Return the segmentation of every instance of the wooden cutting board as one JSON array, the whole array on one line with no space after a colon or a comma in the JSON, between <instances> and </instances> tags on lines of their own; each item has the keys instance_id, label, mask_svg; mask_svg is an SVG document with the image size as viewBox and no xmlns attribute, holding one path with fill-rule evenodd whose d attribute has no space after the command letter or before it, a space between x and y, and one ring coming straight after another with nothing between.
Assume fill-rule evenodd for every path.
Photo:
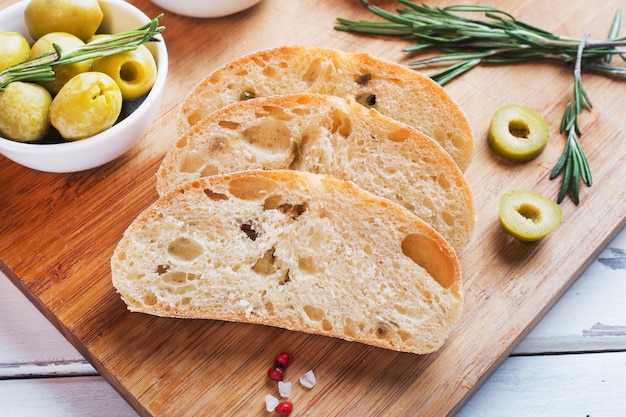
<instances>
[{"instance_id":1,"label":"wooden cutting board","mask_svg":"<svg viewBox=\"0 0 626 417\"><path fill-rule=\"evenodd\" d=\"M594 186L582 188L582 203L577 207L568 199L561 204L565 218L558 230L544 240L526 245L505 235L498 221L498 199L504 191L516 188L531 189L555 198L560 182L548 180L549 173L565 144L557 126L572 89L572 68L544 62L511 67L480 67L445 87L467 112L476 137L475 159L466 173L478 205L478 223L472 242L460 252L466 298L464 317L446 345L435 354L420 356L268 327L211 321L168 319L128 312L110 283L109 259L126 226L156 198L154 173L166 151L176 140L174 117L185 95L212 69L244 53L284 44L300 44L366 52L405 64L411 59L402 52L405 40L361 37L332 30L336 17L372 19L357 1L317 1L265 0L246 12L216 20L191 19L167 13L162 21L170 57L170 74L160 114L143 140L123 157L98 169L72 174L49 174L26 169L0 156L0 267L142 416L221 415L265 415L264 395L277 395L276 385L265 377L275 354L285 349L295 356L286 379L296 382L292 396L296 415L439 416L454 414L564 292L623 224L626 213L624 178L626 81L585 74L582 78L595 109L582 115L583 142L594 176ZM512 164L495 157L485 142L490 117L499 106L512 103L527 105L542 114L551 126L551 140L541 157L526 164ZM595 2L591 14L587 2L576 0L509 2L502 0L488 3L514 13L518 18L564 35L580 37L589 30L594 38L604 38L620 1ZM316 373L319 384L310 391L298 385L296 379L310 368ZM152 16L162 11L147 0L131 1ZM398 4L391 0L376 3L392 11ZM0 8L16 1L0 0Z\"/></svg>"}]
</instances>

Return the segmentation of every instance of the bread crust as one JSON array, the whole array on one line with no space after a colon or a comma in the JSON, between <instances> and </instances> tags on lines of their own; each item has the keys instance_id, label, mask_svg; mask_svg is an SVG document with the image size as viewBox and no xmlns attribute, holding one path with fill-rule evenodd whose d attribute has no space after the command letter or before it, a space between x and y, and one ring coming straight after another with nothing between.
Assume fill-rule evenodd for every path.
<instances>
[{"instance_id":1,"label":"bread crust","mask_svg":"<svg viewBox=\"0 0 626 417\"><path fill-rule=\"evenodd\" d=\"M380 113L357 104L354 100L319 94L291 94L253 99L232 104L220 109L205 117L184 133L166 155L157 172L157 190L161 196L181 184L204 176L253 169L293 169L325 174L353 182L370 192L395 201L416 214L431 225L459 251L470 240L475 224L476 216L472 191L462 172L449 155L435 142L420 132Z\"/></svg>"},{"instance_id":2,"label":"bread crust","mask_svg":"<svg viewBox=\"0 0 626 417\"><path fill-rule=\"evenodd\" d=\"M348 53L333 49L302 46L282 46L255 52L230 61L213 71L192 90L180 106L177 121L177 130L181 134L208 114L224 106L241 100L242 93L246 92L256 97L297 93L315 93L349 97L390 117L416 128L439 143L452 157L464 172L469 165L473 155L474 139L470 124L462 109L442 87L425 75L396 63L377 58L365 53Z\"/></svg>"},{"instance_id":3,"label":"bread crust","mask_svg":"<svg viewBox=\"0 0 626 417\"><path fill-rule=\"evenodd\" d=\"M124 233L111 260L113 284L131 310L160 316L233 321L260 324L340 338L395 350L423 354L439 349L458 321L462 309L463 297L460 268L454 249L430 226L401 206L365 191L349 182L318 174L284 170L250 171L206 177L187 183L161 198L139 215Z\"/></svg>"}]
</instances>

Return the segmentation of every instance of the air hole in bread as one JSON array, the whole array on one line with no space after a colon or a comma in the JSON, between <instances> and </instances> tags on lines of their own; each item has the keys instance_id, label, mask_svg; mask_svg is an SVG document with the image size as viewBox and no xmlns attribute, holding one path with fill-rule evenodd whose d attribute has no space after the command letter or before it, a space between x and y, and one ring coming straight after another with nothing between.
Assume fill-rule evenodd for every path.
<instances>
[{"instance_id":1,"label":"air hole in bread","mask_svg":"<svg viewBox=\"0 0 626 417\"><path fill-rule=\"evenodd\" d=\"M403 142L407 140L412 134L410 129L407 127L403 127L399 129L388 133L387 138L392 141L395 142Z\"/></svg>"},{"instance_id":2,"label":"air hole in bread","mask_svg":"<svg viewBox=\"0 0 626 417\"><path fill-rule=\"evenodd\" d=\"M240 93L239 99L240 101L244 101L256 98L256 94L252 91L248 91L248 90ZM230 86L228 87L232 89Z\"/></svg>"},{"instance_id":3,"label":"air hole in bread","mask_svg":"<svg viewBox=\"0 0 626 417\"><path fill-rule=\"evenodd\" d=\"M282 106L274 105L265 105L261 107L264 111L264 113L260 111L254 112L257 118L267 117L271 117L277 120L287 122L293 120L294 116L286 112Z\"/></svg>"},{"instance_id":4,"label":"air hole in bread","mask_svg":"<svg viewBox=\"0 0 626 417\"><path fill-rule=\"evenodd\" d=\"M254 147L273 152L287 152L291 150L292 146L292 135L290 130L284 121L278 120L274 118L261 119L257 124L246 129L241 133L247 142Z\"/></svg>"},{"instance_id":5,"label":"air hole in bread","mask_svg":"<svg viewBox=\"0 0 626 417\"><path fill-rule=\"evenodd\" d=\"M194 240L187 237L180 237L169 243L168 248L167 247L168 254L174 258L179 259L185 261L190 261L200 256L204 251L204 247L198 242Z\"/></svg>"},{"instance_id":6,"label":"air hole in bread","mask_svg":"<svg viewBox=\"0 0 626 417\"><path fill-rule=\"evenodd\" d=\"M196 172L204 165L206 161L204 156L194 152L187 152L184 156L180 161L179 170L184 173Z\"/></svg>"},{"instance_id":7,"label":"air hole in bread","mask_svg":"<svg viewBox=\"0 0 626 417\"><path fill-rule=\"evenodd\" d=\"M343 330L346 335L353 338L357 336L357 332L358 328L357 323L353 320L349 318L345 318L347 319L344 319L344 323Z\"/></svg>"},{"instance_id":8,"label":"air hole in bread","mask_svg":"<svg viewBox=\"0 0 626 417\"><path fill-rule=\"evenodd\" d=\"M308 318L313 321L317 322L321 322L326 316L325 312L320 308L314 306L308 305L304 305L303 309Z\"/></svg>"},{"instance_id":9,"label":"air hole in bread","mask_svg":"<svg viewBox=\"0 0 626 417\"><path fill-rule=\"evenodd\" d=\"M276 267L274 265L275 258L274 255L274 247L273 249L268 250L264 253L263 257L259 258L251 268L256 273L264 276L268 276L272 274L276 271Z\"/></svg>"},{"instance_id":10,"label":"air hole in bread","mask_svg":"<svg viewBox=\"0 0 626 417\"><path fill-rule=\"evenodd\" d=\"M398 313L404 315L404 316L415 317L417 313L418 314L415 308L403 306L404 305L394 304L394 308Z\"/></svg>"},{"instance_id":11,"label":"air hole in bread","mask_svg":"<svg viewBox=\"0 0 626 417\"><path fill-rule=\"evenodd\" d=\"M274 314L274 308L273 303L269 302L266 302L264 306L266 311L269 316L273 316Z\"/></svg>"},{"instance_id":12,"label":"air hole in bread","mask_svg":"<svg viewBox=\"0 0 626 417\"><path fill-rule=\"evenodd\" d=\"M289 169L296 170L298 166L302 156L303 146L305 142L305 136L300 140L292 139L292 146L293 160L289 165Z\"/></svg>"},{"instance_id":13,"label":"air hole in bread","mask_svg":"<svg viewBox=\"0 0 626 417\"><path fill-rule=\"evenodd\" d=\"M262 74L266 77L270 78L274 78L277 75L278 71L277 69L271 66L268 66L263 69Z\"/></svg>"},{"instance_id":14,"label":"air hole in bread","mask_svg":"<svg viewBox=\"0 0 626 417\"><path fill-rule=\"evenodd\" d=\"M441 217L446 224L450 226L454 226L455 224L456 218L451 214L447 212L442 212L441 215Z\"/></svg>"},{"instance_id":15,"label":"air hole in bread","mask_svg":"<svg viewBox=\"0 0 626 417\"><path fill-rule=\"evenodd\" d=\"M403 254L425 269L442 287L449 288L455 281L455 273L447 255L441 252L441 248L438 245L436 240L432 240L426 236L419 234L410 234L404 238L401 244Z\"/></svg>"},{"instance_id":16,"label":"air hole in bread","mask_svg":"<svg viewBox=\"0 0 626 417\"><path fill-rule=\"evenodd\" d=\"M287 203L281 204L276 209L280 211L284 214L289 216L295 220L305 212L308 208L307 202L300 204L291 204Z\"/></svg>"},{"instance_id":17,"label":"air hole in bread","mask_svg":"<svg viewBox=\"0 0 626 417\"><path fill-rule=\"evenodd\" d=\"M273 195L272 195L265 199L263 210L271 210L275 209L282 203L283 199L282 195L277 194Z\"/></svg>"},{"instance_id":18,"label":"air hole in bread","mask_svg":"<svg viewBox=\"0 0 626 417\"><path fill-rule=\"evenodd\" d=\"M375 333L377 338L382 339L387 339L389 338L395 333L393 329L390 324L383 322L378 322L376 328Z\"/></svg>"},{"instance_id":19,"label":"air hole in bread","mask_svg":"<svg viewBox=\"0 0 626 417\"><path fill-rule=\"evenodd\" d=\"M237 198L244 200L259 200L266 197L279 187L279 184L269 178L263 177L254 177L250 176L248 177L234 177L229 183L229 192Z\"/></svg>"},{"instance_id":20,"label":"air hole in bread","mask_svg":"<svg viewBox=\"0 0 626 417\"><path fill-rule=\"evenodd\" d=\"M318 59L313 60L308 68L303 75L302 78L303 81L306 82L309 87L319 78L322 72L323 68L323 63L321 58L316 58Z\"/></svg>"},{"instance_id":21,"label":"air hole in bread","mask_svg":"<svg viewBox=\"0 0 626 417\"><path fill-rule=\"evenodd\" d=\"M169 270L170 266L171 265L167 265L159 264L156 269L157 274L162 275L166 273Z\"/></svg>"},{"instance_id":22,"label":"air hole in bread","mask_svg":"<svg viewBox=\"0 0 626 417\"><path fill-rule=\"evenodd\" d=\"M312 113L312 111L310 108L306 107L295 107L291 109L291 111L292 113L299 116L306 116Z\"/></svg>"},{"instance_id":23,"label":"air hole in bread","mask_svg":"<svg viewBox=\"0 0 626 417\"><path fill-rule=\"evenodd\" d=\"M200 172L200 177L205 177L219 174L220 173L218 167L212 164L208 164L204 166Z\"/></svg>"},{"instance_id":24,"label":"air hole in bread","mask_svg":"<svg viewBox=\"0 0 626 417\"><path fill-rule=\"evenodd\" d=\"M437 210L437 208L433 201L430 198L426 197L425 197L422 203L422 205L423 207L428 209L432 212L436 212Z\"/></svg>"},{"instance_id":25,"label":"air hole in bread","mask_svg":"<svg viewBox=\"0 0 626 417\"><path fill-rule=\"evenodd\" d=\"M162 291L169 294L174 295L178 295L185 294L189 292L192 292L196 288L193 284L190 284L186 285L180 285L174 286L164 285L159 289Z\"/></svg>"},{"instance_id":26,"label":"air hole in bread","mask_svg":"<svg viewBox=\"0 0 626 417\"><path fill-rule=\"evenodd\" d=\"M210 189L207 188L203 190L205 195L212 200L218 201L227 200L229 199L229 197L223 193L219 193L215 192Z\"/></svg>"},{"instance_id":27,"label":"air hole in bread","mask_svg":"<svg viewBox=\"0 0 626 417\"><path fill-rule=\"evenodd\" d=\"M181 271L174 271L163 274L161 278L162 282L163 282L174 285L181 285L186 283L187 281L187 275L185 272Z\"/></svg>"},{"instance_id":28,"label":"air hole in bread","mask_svg":"<svg viewBox=\"0 0 626 417\"><path fill-rule=\"evenodd\" d=\"M313 257L302 257L298 259L298 266L301 271L305 273L309 273L314 274L317 270L314 259Z\"/></svg>"},{"instance_id":29,"label":"air hole in bread","mask_svg":"<svg viewBox=\"0 0 626 417\"><path fill-rule=\"evenodd\" d=\"M398 330L397 333L403 342L407 342L412 336L412 334L406 331L402 330Z\"/></svg>"},{"instance_id":30,"label":"air hole in bread","mask_svg":"<svg viewBox=\"0 0 626 417\"><path fill-rule=\"evenodd\" d=\"M153 292L149 292L145 294L142 299L143 303L148 306L152 306L157 304L157 299L156 295Z\"/></svg>"},{"instance_id":31,"label":"air hole in bread","mask_svg":"<svg viewBox=\"0 0 626 417\"><path fill-rule=\"evenodd\" d=\"M322 329L326 331L331 331L333 327L331 322L327 319L323 319L322 322Z\"/></svg>"},{"instance_id":32,"label":"air hole in bread","mask_svg":"<svg viewBox=\"0 0 626 417\"><path fill-rule=\"evenodd\" d=\"M331 133L338 133L344 137L348 137L352 132L352 122L350 116L346 113L338 109L332 109L332 122Z\"/></svg>"},{"instance_id":33,"label":"air hole in bread","mask_svg":"<svg viewBox=\"0 0 626 417\"><path fill-rule=\"evenodd\" d=\"M204 117L204 113L200 112L192 112L187 118L187 119L189 126L193 126L194 125L198 122Z\"/></svg>"},{"instance_id":34,"label":"air hole in bread","mask_svg":"<svg viewBox=\"0 0 626 417\"><path fill-rule=\"evenodd\" d=\"M279 285L283 285L291 281L291 279L290 270L285 270L280 280L279 281Z\"/></svg>"},{"instance_id":35,"label":"air hole in bread","mask_svg":"<svg viewBox=\"0 0 626 417\"><path fill-rule=\"evenodd\" d=\"M246 234L248 238L254 241L256 240L258 236L258 232L254 229L252 221L248 221L250 222L245 223L240 226L240 229Z\"/></svg>"},{"instance_id":36,"label":"air hole in bread","mask_svg":"<svg viewBox=\"0 0 626 417\"><path fill-rule=\"evenodd\" d=\"M360 85L362 86L366 86L370 81L372 78L372 77L371 73L365 73L363 74L362 74L355 76L355 82Z\"/></svg>"},{"instance_id":37,"label":"air hole in bread","mask_svg":"<svg viewBox=\"0 0 626 417\"><path fill-rule=\"evenodd\" d=\"M225 120L220 120L218 123L221 127L232 130L236 130L239 128L240 124L236 122Z\"/></svg>"},{"instance_id":38,"label":"air hole in bread","mask_svg":"<svg viewBox=\"0 0 626 417\"><path fill-rule=\"evenodd\" d=\"M437 178L437 180L441 187L447 190L447 188L448 190L451 186L450 182L446 175L442 174L440 174Z\"/></svg>"},{"instance_id":39,"label":"air hole in bread","mask_svg":"<svg viewBox=\"0 0 626 417\"><path fill-rule=\"evenodd\" d=\"M363 93L357 94L355 97L355 101L360 104L368 108L371 108L375 106L377 101L377 95L372 93L366 92Z\"/></svg>"}]
</instances>

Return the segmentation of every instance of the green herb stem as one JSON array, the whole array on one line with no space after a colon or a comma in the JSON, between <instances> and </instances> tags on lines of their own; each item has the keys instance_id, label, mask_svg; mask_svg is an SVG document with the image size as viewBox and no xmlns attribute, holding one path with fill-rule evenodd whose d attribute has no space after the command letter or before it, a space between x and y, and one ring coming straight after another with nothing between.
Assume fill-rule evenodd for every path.
<instances>
[{"instance_id":1,"label":"green herb stem","mask_svg":"<svg viewBox=\"0 0 626 417\"><path fill-rule=\"evenodd\" d=\"M567 134L566 146L560 158L549 175L551 180L563 173L563 180L557 198L557 203L562 202L566 195L570 195L574 203L578 205L580 201L580 180L589 186L593 185L591 171L587 159L579 141L579 137L582 133L579 124L578 118L584 109L592 109L593 105L583 86L581 77L582 67L582 54L588 34L586 34L580 44L574 70L574 79L573 98L567 105L561 121L560 131Z\"/></svg>"},{"instance_id":2,"label":"green herb stem","mask_svg":"<svg viewBox=\"0 0 626 417\"><path fill-rule=\"evenodd\" d=\"M592 181L589 165L579 141L581 134L578 118L583 110L592 108L591 102L582 85L581 71L626 79L626 67L611 64L615 56L626 62L626 36L619 37L621 9L617 10L606 40L590 40L588 33L581 39L557 35L548 31L518 20L511 14L493 7L470 5L456 5L443 8L414 3L409 0L398 0L404 7L392 13L372 4L367 0L360 0L364 7L384 21L350 20L339 18L335 29L358 34L397 36L416 43L404 48L405 52L413 54L428 51L436 51L440 54L409 62L409 67L444 66L428 75L442 86L481 64L502 65L541 60L555 60L574 65L574 89L572 101L566 106L561 125L561 132L567 135L565 149L550 175L551 180L562 174L563 180L557 200L559 204L568 194L577 205L580 201L579 191L581 181L591 187ZM456 12L483 14L483 19L471 19Z\"/></svg>"},{"instance_id":3,"label":"green herb stem","mask_svg":"<svg viewBox=\"0 0 626 417\"><path fill-rule=\"evenodd\" d=\"M134 50L143 43L160 41L156 36L166 29L158 24L163 15L161 14L150 22L136 29L111 35L97 39L65 54L57 44L53 45L54 50L41 56L7 68L0 73L0 91L3 91L6 86L15 81L53 81L55 77L53 66L66 65Z\"/></svg>"}]
</instances>

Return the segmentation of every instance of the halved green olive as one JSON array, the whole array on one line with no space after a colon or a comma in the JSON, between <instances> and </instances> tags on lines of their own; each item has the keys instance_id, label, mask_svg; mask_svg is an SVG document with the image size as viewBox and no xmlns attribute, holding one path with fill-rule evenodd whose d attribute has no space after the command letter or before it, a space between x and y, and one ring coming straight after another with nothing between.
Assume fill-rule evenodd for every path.
<instances>
[{"instance_id":1,"label":"halved green olive","mask_svg":"<svg viewBox=\"0 0 626 417\"><path fill-rule=\"evenodd\" d=\"M547 144L549 132L547 123L539 114L528 108L518 105L507 105L497 110L494 114L491 121L488 137L489 142L493 150L499 155L511 161L522 162L528 161L538 156L543 150Z\"/></svg>"},{"instance_id":2,"label":"halved green olive","mask_svg":"<svg viewBox=\"0 0 626 417\"><path fill-rule=\"evenodd\" d=\"M507 232L519 240L527 242L534 241L544 237L556 229L561 222L562 218L562 210L554 201L540 194L526 190L511 190L502 195L499 206L499 215L502 225Z\"/></svg>"}]
</instances>

